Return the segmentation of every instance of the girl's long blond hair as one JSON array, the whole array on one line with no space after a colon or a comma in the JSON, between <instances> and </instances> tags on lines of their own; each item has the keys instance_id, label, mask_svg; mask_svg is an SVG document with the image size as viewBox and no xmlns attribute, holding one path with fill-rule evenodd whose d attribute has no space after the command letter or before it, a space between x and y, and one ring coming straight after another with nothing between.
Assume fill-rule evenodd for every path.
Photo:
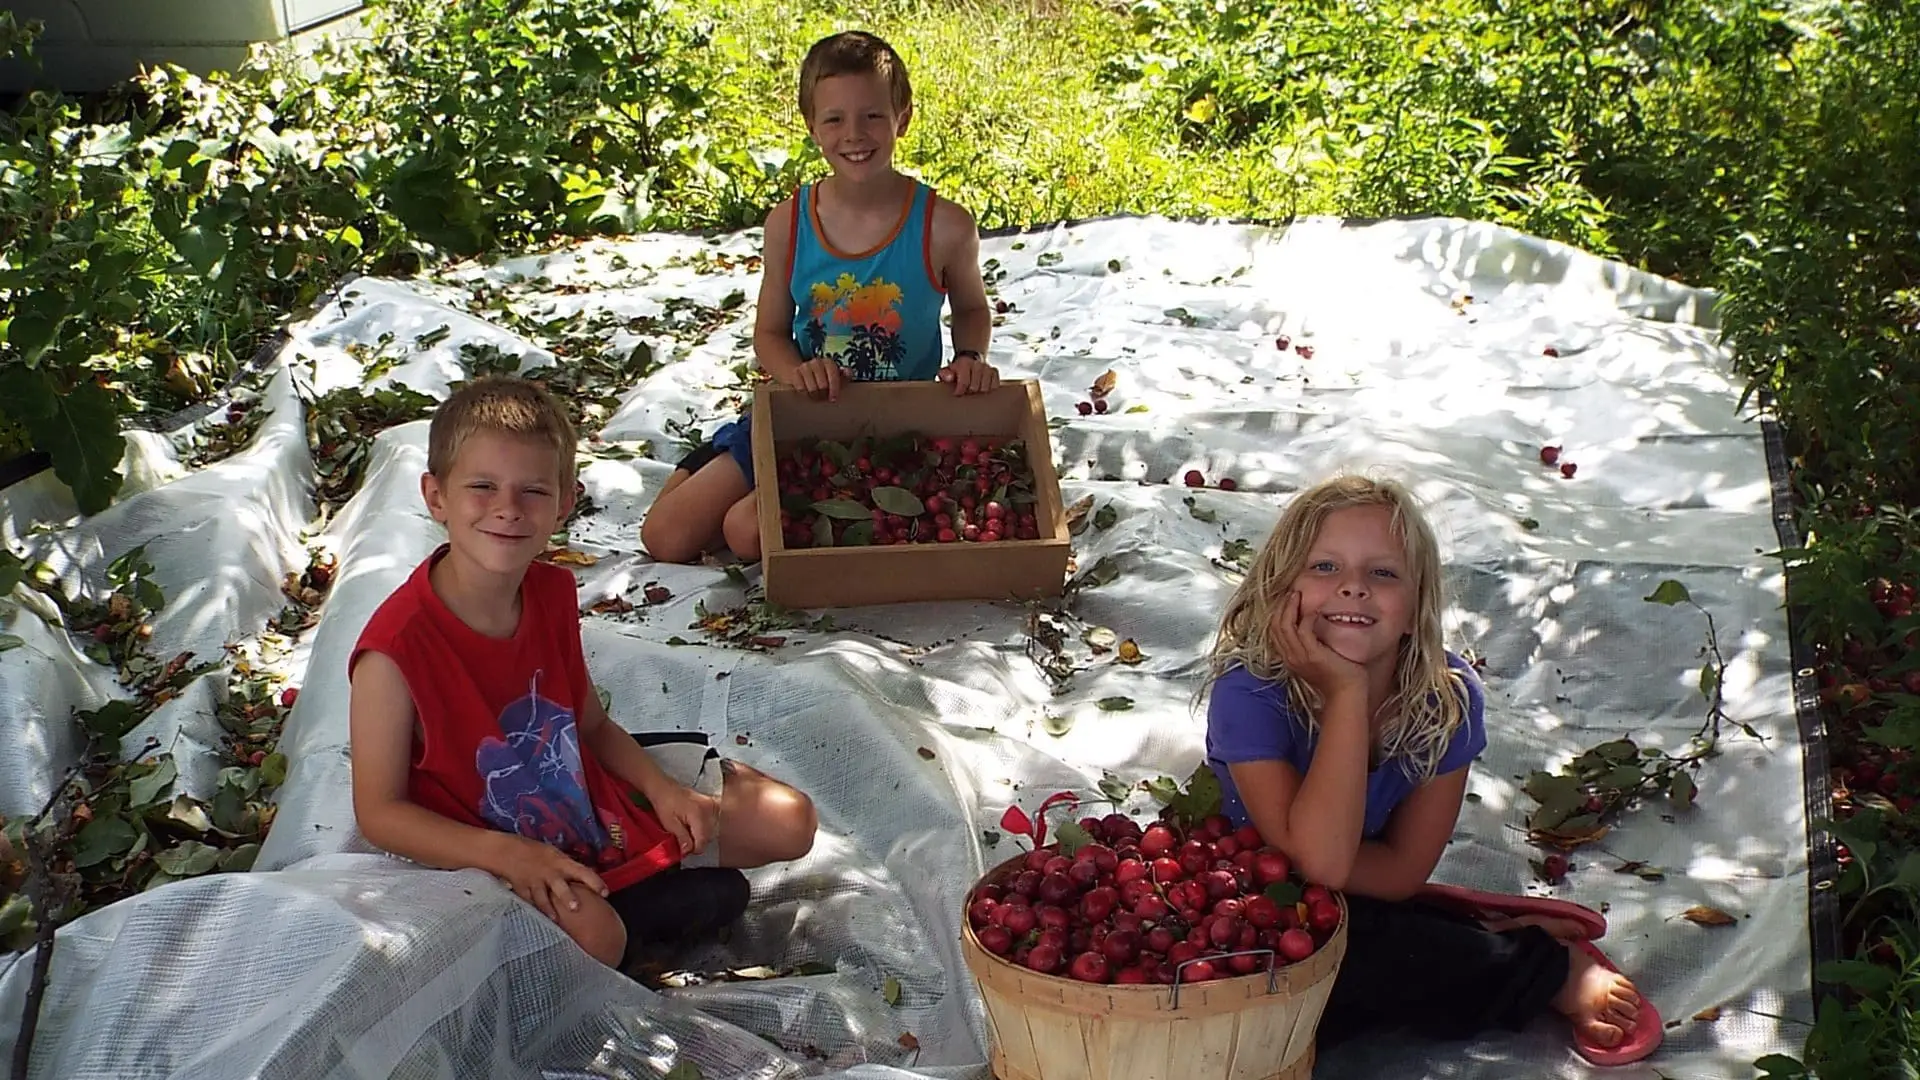
<instances>
[{"instance_id":1,"label":"girl's long blond hair","mask_svg":"<svg viewBox=\"0 0 1920 1080\"><path fill-rule=\"evenodd\" d=\"M1415 596L1410 633L1400 643L1394 692L1381 711L1386 718L1376 744L1381 760L1403 758L1421 783L1432 778L1463 718L1464 679L1448 664L1442 638L1444 600L1437 541L1413 494L1397 481L1344 475L1320 483L1294 496L1229 600L1220 622L1209 660L1209 670L1196 698L1203 698L1215 680L1238 665L1260 679L1284 681L1292 710L1312 735L1317 729L1317 714L1324 703L1308 683L1283 669L1274 646L1270 627L1329 515L1351 507L1387 507L1392 513L1393 529L1402 541Z\"/></svg>"}]
</instances>

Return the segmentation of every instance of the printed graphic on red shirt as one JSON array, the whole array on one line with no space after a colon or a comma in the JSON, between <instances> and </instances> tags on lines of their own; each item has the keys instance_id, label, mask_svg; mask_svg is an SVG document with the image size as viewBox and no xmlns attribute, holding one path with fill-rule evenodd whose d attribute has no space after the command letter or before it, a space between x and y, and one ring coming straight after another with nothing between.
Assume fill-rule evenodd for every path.
<instances>
[{"instance_id":1,"label":"printed graphic on red shirt","mask_svg":"<svg viewBox=\"0 0 1920 1080\"><path fill-rule=\"evenodd\" d=\"M509 705L497 718L501 736L485 736L477 746L475 764L484 789L479 812L494 827L551 845L588 866L600 865L611 853L608 835L589 800L573 712L537 693L537 678L530 693Z\"/></svg>"}]
</instances>

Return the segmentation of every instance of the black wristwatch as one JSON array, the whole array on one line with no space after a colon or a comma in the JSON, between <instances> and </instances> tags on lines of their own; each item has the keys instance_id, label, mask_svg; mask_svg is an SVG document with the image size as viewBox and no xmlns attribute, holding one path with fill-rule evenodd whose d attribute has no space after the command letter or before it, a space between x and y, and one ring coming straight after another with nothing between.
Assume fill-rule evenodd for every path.
<instances>
[{"instance_id":1,"label":"black wristwatch","mask_svg":"<svg viewBox=\"0 0 1920 1080\"><path fill-rule=\"evenodd\" d=\"M968 349L955 351L954 360L956 363L960 358L969 356L973 357L976 361L984 363L984 357L978 350Z\"/></svg>"}]
</instances>

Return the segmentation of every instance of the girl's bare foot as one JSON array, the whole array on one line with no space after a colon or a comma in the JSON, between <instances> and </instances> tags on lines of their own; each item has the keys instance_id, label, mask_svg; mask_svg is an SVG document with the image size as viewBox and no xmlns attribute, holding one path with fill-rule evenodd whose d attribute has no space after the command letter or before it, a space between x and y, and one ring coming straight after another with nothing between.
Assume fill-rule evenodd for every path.
<instances>
[{"instance_id":1,"label":"girl's bare foot","mask_svg":"<svg viewBox=\"0 0 1920 1080\"><path fill-rule=\"evenodd\" d=\"M1565 942L1573 942L1588 939L1589 935L1586 925L1576 920L1542 915L1525 915L1511 918L1499 918L1482 920L1482 926L1493 932L1507 932L1529 926L1537 926L1545 930L1556 939Z\"/></svg>"},{"instance_id":2,"label":"girl's bare foot","mask_svg":"<svg viewBox=\"0 0 1920 1080\"><path fill-rule=\"evenodd\" d=\"M1620 1043L1637 1018L1640 998L1632 982L1623 975L1608 968L1583 949L1569 946L1570 966L1566 982L1551 1004L1571 1020L1577 1032L1594 1045L1611 1049Z\"/></svg>"}]
</instances>

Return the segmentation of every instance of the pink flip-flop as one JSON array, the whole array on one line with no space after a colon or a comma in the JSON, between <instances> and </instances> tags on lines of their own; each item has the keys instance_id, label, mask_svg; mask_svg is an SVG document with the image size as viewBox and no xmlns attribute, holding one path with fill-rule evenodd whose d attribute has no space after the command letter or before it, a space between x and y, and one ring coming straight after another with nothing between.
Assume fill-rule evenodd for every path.
<instances>
[{"instance_id":1,"label":"pink flip-flop","mask_svg":"<svg viewBox=\"0 0 1920 1080\"><path fill-rule=\"evenodd\" d=\"M1538 915L1574 921L1586 928L1589 939L1604 937L1607 930L1607 920L1598 912L1573 902L1549 898L1495 893L1447 884L1428 883L1413 895L1413 899L1458 911L1477 917Z\"/></svg>"},{"instance_id":2,"label":"pink flip-flop","mask_svg":"<svg viewBox=\"0 0 1920 1080\"><path fill-rule=\"evenodd\" d=\"M1588 1042L1576 1031L1573 1038L1575 1051L1595 1066L1617 1066L1637 1062L1651 1055L1664 1041L1664 1022L1656 1007L1643 996L1640 1001L1635 1023L1619 1044L1612 1047L1602 1047ZM1574 943L1606 968L1618 972L1618 968L1590 941Z\"/></svg>"}]
</instances>

